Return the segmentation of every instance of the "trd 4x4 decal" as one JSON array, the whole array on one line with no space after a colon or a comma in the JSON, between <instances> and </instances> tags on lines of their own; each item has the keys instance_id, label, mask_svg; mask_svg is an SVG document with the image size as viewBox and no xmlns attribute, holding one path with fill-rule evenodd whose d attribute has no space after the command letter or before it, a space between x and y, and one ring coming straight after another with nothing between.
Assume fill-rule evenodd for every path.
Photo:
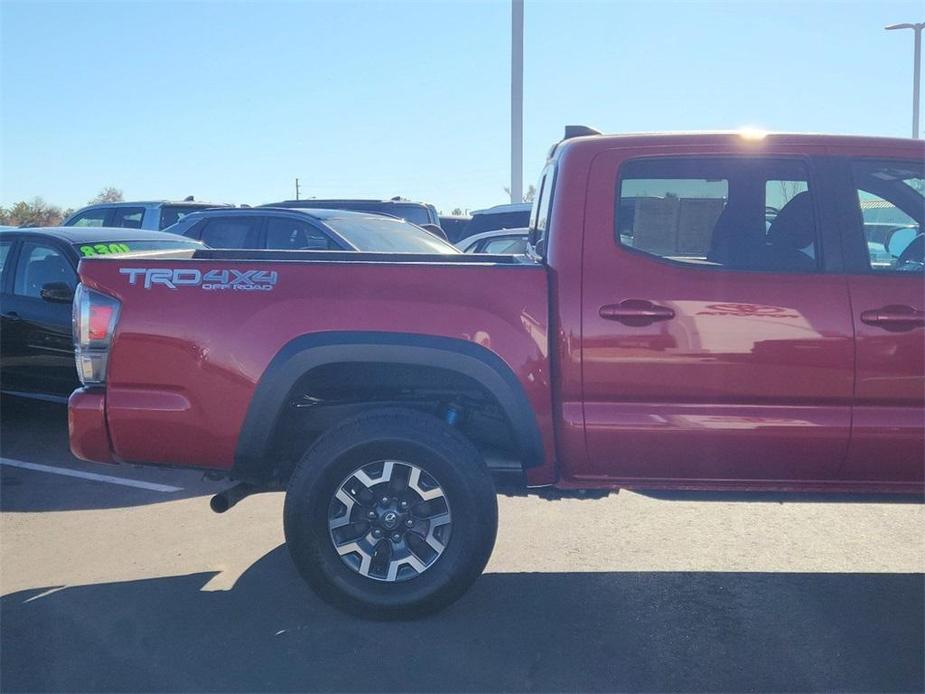
<instances>
[{"instance_id":1,"label":"trd 4x4 decal","mask_svg":"<svg viewBox=\"0 0 925 694\"><path fill-rule=\"evenodd\" d=\"M172 290L187 286L197 286L206 291L226 290L245 291L271 291L277 283L278 273L274 271L222 269L209 270L204 272L193 268L120 268L119 272L128 276L129 284L134 286L140 284L146 289L151 289L155 285L162 285Z\"/></svg>"}]
</instances>

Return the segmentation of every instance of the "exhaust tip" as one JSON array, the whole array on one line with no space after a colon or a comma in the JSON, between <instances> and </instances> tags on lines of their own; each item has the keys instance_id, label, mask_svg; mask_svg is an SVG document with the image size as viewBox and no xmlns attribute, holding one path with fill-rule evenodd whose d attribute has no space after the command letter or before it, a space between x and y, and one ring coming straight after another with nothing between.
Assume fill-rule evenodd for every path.
<instances>
[{"instance_id":1,"label":"exhaust tip","mask_svg":"<svg viewBox=\"0 0 925 694\"><path fill-rule=\"evenodd\" d=\"M212 497L210 501L210 507L216 513L224 513L240 501L248 496L264 489L251 484L242 482L220 492Z\"/></svg>"},{"instance_id":2,"label":"exhaust tip","mask_svg":"<svg viewBox=\"0 0 925 694\"><path fill-rule=\"evenodd\" d=\"M224 493L220 493L213 496L210 500L210 507L212 511L218 514L221 514L227 511L231 505L227 497Z\"/></svg>"}]
</instances>

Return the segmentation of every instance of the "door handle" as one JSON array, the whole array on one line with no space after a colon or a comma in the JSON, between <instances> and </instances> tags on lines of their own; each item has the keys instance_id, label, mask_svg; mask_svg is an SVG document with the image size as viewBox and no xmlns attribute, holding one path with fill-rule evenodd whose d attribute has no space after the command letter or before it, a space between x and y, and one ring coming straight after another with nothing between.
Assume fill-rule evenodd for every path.
<instances>
[{"instance_id":1,"label":"door handle","mask_svg":"<svg viewBox=\"0 0 925 694\"><path fill-rule=\"evenodd\" d=\"M875 309L863 311L860 316L861 321L866 324L882 328L891 331L902 331L925 326L925 312L906 305L890 305Z\"/></svg>"},{"instance_id":2,"label":"door handle","mask_svg":"<svg viewBox=\"0 0 925 694\"><path fill-rule=\"evenodd\" d=\"M10 312L3 313L2 316L4 318L15 321L20 319L19 314L15 311L8 311Z\"/></svg>"},{"instance_id":3,"label":"door handle","mask_svg":"<svg viewBox=\"0 0 925 694\"><path fill-rule=\"evenodd\" d=\"M675 315L674 309L654 304L646 300L628 299L616 304L603 305L599 310L600 317L609 320L614 320L632 326L638 327L648 325L657 321L673 319Z\"/></svg>"}]
</instances>

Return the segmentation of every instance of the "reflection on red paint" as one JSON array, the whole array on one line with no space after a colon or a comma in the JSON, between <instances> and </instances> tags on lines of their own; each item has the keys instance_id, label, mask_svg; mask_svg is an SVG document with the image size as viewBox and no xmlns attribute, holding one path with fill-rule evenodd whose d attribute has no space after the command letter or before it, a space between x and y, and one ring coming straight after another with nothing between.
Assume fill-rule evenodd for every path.
<instances>
[{"instance_id":1,"label":"reflection on red paint","mask_svg":"<svg viewBox=\"0 0 925 694\"><path fill-rule=\"evenodd\" d=\"M802 316L797 313L788 313L788 309L784 307L742 303L718 303L705 305L705 310L698 311L695 315L721 316L726 315L730 316L798 319Z\"/></svg>"}]
</instances>

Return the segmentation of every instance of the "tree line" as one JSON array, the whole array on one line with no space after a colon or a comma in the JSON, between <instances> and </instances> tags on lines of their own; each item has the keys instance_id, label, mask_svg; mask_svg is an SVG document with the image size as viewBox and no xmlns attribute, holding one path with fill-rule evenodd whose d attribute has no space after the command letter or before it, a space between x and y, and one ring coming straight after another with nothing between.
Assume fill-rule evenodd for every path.
<instances>
[{"instance_id":1,"label":"tree line","mask_svg":"<svg viewBox=\"0 0 925 694\"><path fill-rule=\"evenodd\" d=\"M64 208L48 203L42 197L38 196L28 201L24 200L15 203L8 207L0 207L0 225L22 227L42 227L59 225L75 211L71 208ZM86 204L92 204L124 201L122 190L112 186L106 186L92 199Z\"/></svg>"}]
</instances>

